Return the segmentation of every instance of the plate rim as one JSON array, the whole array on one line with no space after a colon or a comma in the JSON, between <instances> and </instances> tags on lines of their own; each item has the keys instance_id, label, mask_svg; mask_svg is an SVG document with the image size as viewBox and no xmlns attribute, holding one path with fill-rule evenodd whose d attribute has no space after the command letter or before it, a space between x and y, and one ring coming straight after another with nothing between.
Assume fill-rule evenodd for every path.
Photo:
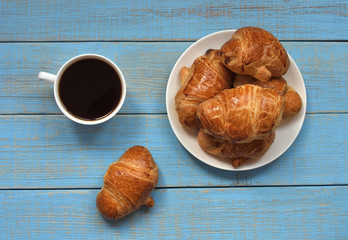
<instances>
[{"instance_id":1,"label":"plate rim","mask_svg":"<svg viewBox=\"0 0 348 240\"><path fill-rule=\"evenodd\" d=\"M292 67L295 67L296 72L298 72L300 77L300 81L302 82L303 86L303 96L301 96L302 102L302 107L301 111L303 111L303 115L301 121L298 131L293 139L285 149L273 159L264 163L262 165L249 168L239 169L241 168L226 168L219 166L215 166L207 161L203 160L197 156L194 152L190 151L183 143L177 133L172 121L173 116L171 115L171 111L169 111L169 94L170 81L173 77L174 71L177 67L177 66L181 61L184 56L196 45L206 39L218 34L229 33L233 34L237 29L226 29L228 30L223 30L211 33L201 38L194 42L188 47L185 50L180 56L175 63L168 78L166 90L166 109L169 122L173 132L180 143L190 154L200 161L204 163L209 166L219 169L227 171L232 171L236 172L245 171L256 169L263 167L273 162L283 155L292 145L297 138L303 126L304 121L306 116L307 104L307 95L306 86L302 74L297 65L288 52L286 51L290 60L290 62L294 63ZM217 159L220 159L212 154L209 154Z\"/></svg>"}]
</instances>

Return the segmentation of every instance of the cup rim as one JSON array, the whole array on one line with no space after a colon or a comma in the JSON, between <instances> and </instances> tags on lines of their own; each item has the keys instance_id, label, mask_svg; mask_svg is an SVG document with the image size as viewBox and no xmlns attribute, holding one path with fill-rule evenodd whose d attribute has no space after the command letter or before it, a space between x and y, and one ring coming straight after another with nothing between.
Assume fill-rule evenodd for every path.
<instances>
[{"instance_id":1,"label":"cup rim","mask_svg":"<svg viewBox=\"0 0 348 240\"><path fill-rule=\"evenodd\" d=\"M126 96L126 83L123 74L117 65L112 61L106 57L98 54L93 54L90 53L78 55L72 58L65 62L59 70L57 74L56 80L54 82L54 94L55 100L59 108L64 114L66 116L71 120L77 123L85 125L93 125L100 124L107 121L117 114L121 108L125 100ZM116 108L110 113L104 117L96 120L86 120L78 118L73 115L66 109L61 100L59 96L58 87L61 77L66 69L74 63L84 59L97 59L105 62L114 68L114 69L119 76L121 81L122 92L120 100Z\"/></svg>"}]
</instances>

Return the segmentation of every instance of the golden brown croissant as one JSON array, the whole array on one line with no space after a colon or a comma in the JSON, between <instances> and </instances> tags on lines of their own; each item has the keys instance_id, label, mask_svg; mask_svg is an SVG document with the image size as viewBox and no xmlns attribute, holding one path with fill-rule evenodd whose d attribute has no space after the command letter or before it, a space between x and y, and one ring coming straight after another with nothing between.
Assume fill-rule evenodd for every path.
<instances>
[{"instance_id":1,"label":"golden brown croissant","mask_svg":"<svg viewBox=\"0 0 348 240\"><path fill-rule=\"evenodd\" d=\"M258 157L262 155L269 149L275 138L275 133L273 132L264 139L255 140L249 143L232 143L226 140L217 139L211 135L204 133L201 129L198 134L198 142L202 149L206 152L219 157L224 158L228 158L232 160L231 164L235 167L238 167L245 161L252 158Z\"/></svg>"},{"instance_id":2,"label":"golden brown croissant","mask_svg":"<svg viewBox=\"0 0 348 240\"><path fill-rule=\"evenodd\" d=\"M284 96L285 103L284 105L283 118L284 118L297 114L300 110L302 106L302 100L298 93L290 86L288 86Z\"/></svg>"},{"instance_id":3,"label":"golden brown croissant","mask_svg":"<svg viewBox=\"0 0 348 240\"><path fill-rule=\"evenodd\" d=\"M284 105L283 118L294 115L299 112L302 106L302 102L301 98L297 92L293 88L287 84L286 80L282 77L274 78L267 82L262 82L252 77L247 75L243 75L235 74L234 77L234 84L233 82L234 87L240 86L246 84L253 84L261 87L273 89L277 91L280 94L284 96Z\"/></svg>"},{"instance_id":4,"label":"golden brown croissant","mask_svg":"<svg viewBox=\"0 0 348 240\"><path fill-rule=\"evenodd\" d=\"M263 139L273 132L280 123L284 107L284 98L274 90L260 87L255 85L248 84L232 89L224 90L213 98L206 101L200 104L197 110L198 123L201 130L220 139L225 139L231 142L242 143L247 143L259 139Z\"/></svg>"},{"instance_id":5,"label":"golden brown croissant","mask_svg":"<svg viewBox=\"0 0 348 240\"><path fill-rule=\"evenodd\" d=\"M139 146L133 146L122 155L119 160L110 165L104 177L104 185L102 189L99 193L96 200L96 205L99 211L104 217L115 220L119 219L138 209L144 204L149 207L154 206L154 201L150 195L157 184L158 180L158 167L154 161L150 152L145 147Z\"/></svg>"},{"instance_id":6,"label":"golden brown croissant","mask_svg":"<svg viewBox=\"0 0 348 240\"><path fill-rule=\"evenodd\" d=\"M253 84L259 81L257 79L253 77L248 75L234 74L234 76L233 87L237 87L245 84Z\"/></svg>"},{"instance_id":7,"label":"golden brown croissant","mask_svg":"<svg viewBox=\"0 0 348 240\"><path fill-rule=\"evenodd\" d=\"M262 82L250 76L246 75L235 74L234 83L234 87L235 87L246 84L252 84L265 88L269 88L277 91L280 95L284 95L287 90L287 84L286 80L282 77L276 77L272 78L267 82Z\"/></svg>"},{"instance_id":8,"label":"golden brown croissant","mask_svg":"<svg viewBox=\"0 0 348 240\"><path fill-rule=\"evenodd\" d=\"M180 123L189 128L197 128L196 119L196 111L199 104L204 101L213 97L223 90L231 87L232 83L232 73L221 64L221 59L219 54L219 50L208 50L206 54L197 58L194 62L190 69L184 67L181 69L180 76L182 86L176 95L175 100L176 108Z\"/></svg>"},{"instance_id":9,"label":"golden brown croissant","mask_svg":"<svg viewBox=\"0 0 348 240\"><path fill-rule=\"evenodd\" d=\"M245 27L239 29L233 34L232 38L221 47L221 54L223 63L233 72L240 74L250 75L263 82L267 82L273 77L279 77L285 74L290 66L290 62L287 53L277 38L267 31L260 28L252 27Z\"/></svg>"}]
</instances>

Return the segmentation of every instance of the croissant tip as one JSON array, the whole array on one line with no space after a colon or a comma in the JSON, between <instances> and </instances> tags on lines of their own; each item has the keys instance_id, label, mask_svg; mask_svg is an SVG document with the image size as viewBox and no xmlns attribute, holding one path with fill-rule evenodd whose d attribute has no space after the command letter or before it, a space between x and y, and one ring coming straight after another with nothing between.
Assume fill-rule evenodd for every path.
<instances>
[{"instance_id":1,"label":"croissant tip","mask_svg":"<svg viewBox=\"0 0 348 240\"><path fill-rule=\"evenodd\" d=\"M206 54L208 54L214 49L208 49L206 52Z\"/></svg>"},{"instance_id":2,"label":"croissant tip","mask_svg":"<svg viewBox=\"0 0 348 240\"><path fill-rule=\"evenodd\" d=\"M154 206L155 203L152 197L150 195L145 201L144 205L145 204L147 207L151 207L150 208Z\"/></svg>"},{"instance_id":3,"label":"croissant tip","mask_svg":"<svg viewBox=\"0 0 348 240\"><path fill-rule=\"evenodd\" d=\"M247 158L239 157L235 157L234 159L233 157L231 163L234 168L237 168L242 165L242 164L246 159L247 161Z\"/></svg>"}]
</instances>

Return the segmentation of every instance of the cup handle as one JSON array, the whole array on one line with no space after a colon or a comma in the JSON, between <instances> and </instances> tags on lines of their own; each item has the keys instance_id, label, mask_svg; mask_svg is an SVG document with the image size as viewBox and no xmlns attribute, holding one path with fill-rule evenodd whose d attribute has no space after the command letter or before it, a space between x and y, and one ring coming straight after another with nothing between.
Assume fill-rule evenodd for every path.
<instances>
[{"instance_id":1,"label":"cup handle","mask_svg":"<svg viewBox=\"0 0 348 240\"><path fill-rule=\"evenodd\" d=\"M56 80L57 76L53 74L45 72L39 72L38 77L38 79L43 80L49 83L54 84L55 80Z\"/></svg>"}]
</instances>

